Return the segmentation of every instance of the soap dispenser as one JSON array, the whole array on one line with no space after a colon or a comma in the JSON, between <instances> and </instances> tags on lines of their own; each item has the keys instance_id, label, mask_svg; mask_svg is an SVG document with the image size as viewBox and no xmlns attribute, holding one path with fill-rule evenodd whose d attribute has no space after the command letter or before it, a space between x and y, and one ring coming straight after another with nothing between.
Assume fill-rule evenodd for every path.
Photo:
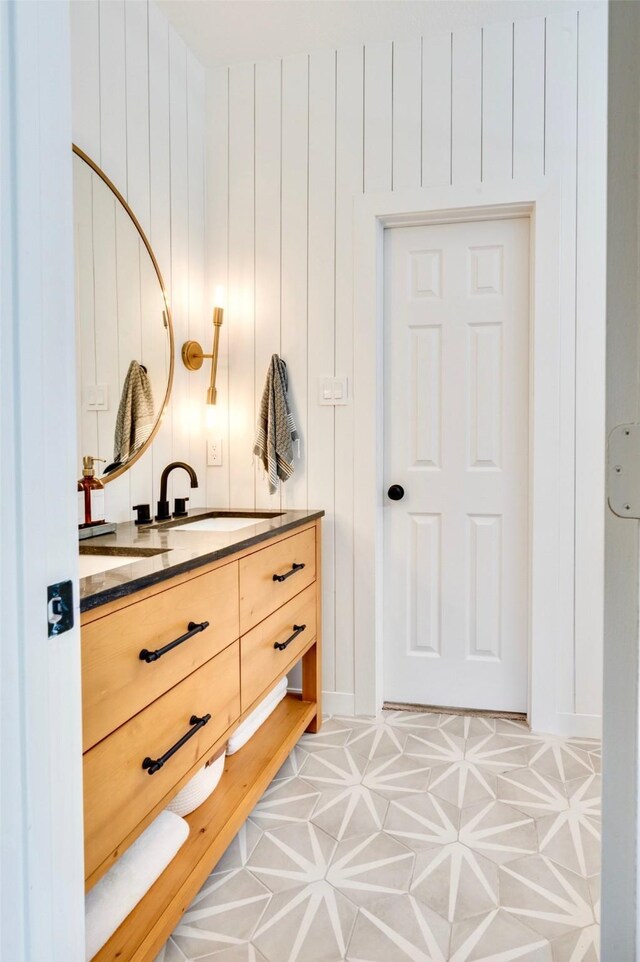
<instances>
[{"instance_id":1,"label":"soap dispenser","mask_svg":"<svg viewBox=\"0 0 640 962\"><path fill-rule=\"evenodd\" d=\"M105 506L104 485L95 475L94 462L105 460L92 456L83 456L83 476L77 481L78 501L78 521L79 527L105 523Z\"/></svg>"}]
</instances>

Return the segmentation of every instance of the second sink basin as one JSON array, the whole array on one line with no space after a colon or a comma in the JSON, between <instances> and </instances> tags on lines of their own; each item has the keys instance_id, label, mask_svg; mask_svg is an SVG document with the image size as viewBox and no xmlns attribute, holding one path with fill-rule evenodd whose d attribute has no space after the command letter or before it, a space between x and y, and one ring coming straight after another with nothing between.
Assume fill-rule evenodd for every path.
<instances>
[{"instance_id":1,"label":"second sink basin","mask_svg":"<svg viewBox=\"0 0 640 962\"><path fill-rule=\"evenodd\" d=\"M166 526L175 527L179 526L181 531L212 532L230 532L258 524L263 521L280 516L280 513L271 512L257 513L240 513L236 514L230 513L216 512L197 518L173 522Z\"/></svg>"},{"instance_id":2,"label":"second sink basin","mask_svg":"<svg viewBox=\"0 0 640 962\"><path fill-rule=\"evenodd\" d=\"M112 569L163 553L171 549L161 548L139 548L113 547L97 545L80 544L79 549L79 577L83 578L102 573Z\"/></svg>"}]
</instances>

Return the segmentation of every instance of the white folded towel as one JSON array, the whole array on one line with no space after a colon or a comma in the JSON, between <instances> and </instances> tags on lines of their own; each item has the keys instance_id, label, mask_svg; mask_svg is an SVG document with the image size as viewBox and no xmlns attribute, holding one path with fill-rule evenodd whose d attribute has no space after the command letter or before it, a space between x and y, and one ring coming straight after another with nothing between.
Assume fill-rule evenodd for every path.
<instances>
[{"instance_id":1,"label":"white folded towel","mask_svg":"<svg viewBox=\"0 0 640 962\"><path fill-rule=\"evenodd\" d=\"M287 679L285 676L242 723L230 738L227 747L227 754L232 755L243 747L261 726L284 698L287 692Z\"/></svg>"},{"instance_id":2,"label":"white folded towel","mask_svg":"<svg viewBox=\"0 0 640 962\"><path fill-rule=\"evenodd\" d=\"M225 751L221 750L219 757L198 771L172 800L165 810L174 813L179 816L186 816L195 810L213 793L221 778L224 770L225 756Z\"/></svg>"},{"instance_id":3,"label":"white folded towel","mask_svg":"<svg viewBox=\"0 0 640 962\"><path fill-rule=\"evenodd\" d=\"M163 811L85 896L86 962L93 958L144 896L174 857L189 835L189 824L174 813Z\"/></svg>"}]
</instances>

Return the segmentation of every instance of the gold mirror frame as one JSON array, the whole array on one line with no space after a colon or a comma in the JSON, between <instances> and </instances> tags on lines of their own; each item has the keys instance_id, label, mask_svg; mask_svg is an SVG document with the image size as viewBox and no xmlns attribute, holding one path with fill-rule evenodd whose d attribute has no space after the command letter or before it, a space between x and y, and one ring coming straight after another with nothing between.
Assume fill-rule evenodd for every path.
<instances>
[{"instance_id":1,"label":"gold mirror frame","mask_svg":"<svg viewBox=\"0 0 640 962\"><path fill-rule=\"evenodd\" d=\"M153 250L146 235L132 209L118 189L105 173L81 148L72 143L72 151L93 170L113 193L128 215L141 238L150 257L161 289L169 335L169 371L166 392L154 426L148 438L138 451L124 465L105 476L101 476L100 481L105 485L125 473L142 455L149 447L153 441L162 423L170 397L172 388L174 371L174 334L172 316L162 275Z\"/></svg>"}]
</instances>

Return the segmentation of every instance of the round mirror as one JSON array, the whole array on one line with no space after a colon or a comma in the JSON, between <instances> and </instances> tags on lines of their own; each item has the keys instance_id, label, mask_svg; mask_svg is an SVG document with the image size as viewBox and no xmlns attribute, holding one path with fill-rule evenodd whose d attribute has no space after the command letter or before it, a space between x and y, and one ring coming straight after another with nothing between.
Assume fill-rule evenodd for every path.
<instances>
[{"instance_id":1,"label":"round mirror","mask_svg":"<svg viewBox=\"0 0 640 962\"><path fill-rule=\"evenodd\" d=\"M171 392L174 353L172 320L163 280L152 249L133 211L103 171L82 151L74 145L73 170L74 191L78 386L79 476L83 457L89 455L102 460L96 466L96 474L105 483L125 472L148 448L160 425Z\"/></svg>"}]
</instances>

